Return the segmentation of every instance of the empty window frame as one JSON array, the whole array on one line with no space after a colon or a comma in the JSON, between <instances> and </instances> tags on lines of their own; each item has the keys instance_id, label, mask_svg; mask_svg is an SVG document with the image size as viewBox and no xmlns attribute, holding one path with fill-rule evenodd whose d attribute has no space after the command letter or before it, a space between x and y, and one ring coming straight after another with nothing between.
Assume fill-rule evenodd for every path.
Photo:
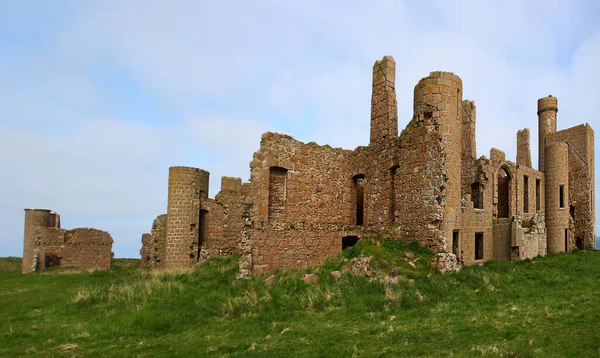
<instances>
[{"instance_id":1,"label":"empty window frame","mask_svg":"<svg viewBox=\"0 0 600 358\"><path fill-rule=\"evenodd\" d=\"M536 179L536 211L541 211L541 181L540 179Z\"/></svg>"},{"instance_id":2,"label":"empty window frame","mask_svg":"<svg viewBox=\"0 0 600 358\"><path fill-rule=\"evenodd\" d=\"M475 253L474 251L475 256L475 260L482 260L484 257L484 234L482 233L475 233Z\"/></svg>"},{"instance_id":3,"label":"empty window frame","mask_svg":"<svg viewBox=\"0 0 600 358\"><path fill-rule=\"evenodd\" d=\"M497 213L498 218L509 218L510 208L510 177L508 173L504 168L500 168L498 172L497 181L497 194L498 202L497 207L498 215Z\"/></svg>"},{"instance_id":4,"label":"empty window frame","mask_svg":"<svg viewBox=\"0 0 600 358\"><path fill-rule=\"evenodd\" d=\"M483 209L483 192L482 192L480 183L476 182L476 183L471 184L471 199L473 203L473 207L476 209Z\"/></svg>"},{"instance_id":5,"label":"empty window frame","mask_svg":"<svg viewBox=\"0 0 600 358\"><path fill-rule=\"evenodd\" d=\"M356 195L356 215L355 226L359 226L363 225L364 213L364 174L358 174L353 177L354 188Z\"/></svg>"},{"instance_id":6,"label":"empty window frame","mask_svg":"<svg viewBox=\"0 0 600 358\"><path fill-rule=\"evenodd\" d=\"M529 212L529 178L528 176L524 176L523 181L523 210L524 214Z\"/></svg>"},{"instance_id":7,"label":"empty window frame","mask_svg":"<svg viewBox=\"0 0 600 358\"><path fill-rule=\"evenodd\" d=\"M268 208L269 222L274 221L281 221L284 217L287 193L287 169L279 167L271 167L269 175L269 206Z\"/></svg>"}]
</instances>

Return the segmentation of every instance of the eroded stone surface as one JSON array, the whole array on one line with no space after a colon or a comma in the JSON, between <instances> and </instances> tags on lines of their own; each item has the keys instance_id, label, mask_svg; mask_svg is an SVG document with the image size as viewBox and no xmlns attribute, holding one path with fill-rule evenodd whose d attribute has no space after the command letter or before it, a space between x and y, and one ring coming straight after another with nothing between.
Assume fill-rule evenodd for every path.
<instances>
[{"instance_id":1,"label":"eroded stone surface","mask_svg":"<svg viewBox=\"0 0 600 358\"><path fill-rule=\"evenodd\" d=\"M438 253L452 253L459 262L467 265L492 259L502 260L521 259L556 251L568 251L576 247L592 250L594 242L594 132L588 124L556 131L557 98L550 96L538 100L540 170L532 169L529 130L524 128L517 133L517 163L507 159L503 150L492 148L488 157L476 158L476 107L474 101L462 100L463 84L459 76L446 72L432 72L414 87L413 116L399 136L395 87L395 61L388 55L373 65L370 143L352 150L301 142L288 135L268 132L263 134L260 144L250 163L250 180L247 184L236 178L222 177L221 192L213 199L208 198L208 173L199 169L174 167L170 171L165 248L159 247L157 255L164 267L187 267L210 257L240 253L240 278L281 269L297 269L321 263L327 257L369 235L384 234L399 240L415 240Z\"/></svg>"}]
</instances>

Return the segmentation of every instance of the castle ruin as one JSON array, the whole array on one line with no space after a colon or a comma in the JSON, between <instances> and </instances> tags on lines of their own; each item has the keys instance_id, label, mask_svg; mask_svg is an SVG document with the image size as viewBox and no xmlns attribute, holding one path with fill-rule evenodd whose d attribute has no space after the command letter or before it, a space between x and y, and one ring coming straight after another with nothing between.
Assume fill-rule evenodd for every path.
<instances>
[{"instance_id":1,"label":"castle ruin","mask_svg":"<svg viewBox=\"0 0 600 358\"><path fill-rule=\"evenodd\" d=\"M462 258L465 264L491 260L523 259L551 253L594 248L595 233L594 174L594 133L588 124L557 131L557 97L550 96L538 99L539 139L539 169L532 168L529 129L517 131L517 163L507 160L503 151L492 148L489 157L476 157L476 108L474 102L462 99L462 80L449 72L434 72L419 81L414 90L414 116L399 136L395 87L395 62L391 56L386 56L373 66L370 143L352 150L302 143L289 136L270 132L263 134L259 148L250 164L250 182L244 183L238 178L223 177L221 189L214 199L208 198L208 171L186 167L170 167L167 212L154 221L151 233L142 235L142 265L168 269L189 267L209 257L240 253L240 278L280 269L289 270L317 264L367 235L382 234L402 240L415 240L437 252L451 252Z\"/></svg>"},{"instance_id":2,"label":"castle ruin","mask_svg":"<svg viewBox=\"0 0 600 358\"><path fill-rule=\"evenodd\" d=\"M45 209L25 209L24 247L21 272L29 273L46 268L60 266L81 269L110 269L112 258L112 248L113 240L107 232L95 229L81 228L70 230L61 229L60 220L60 215Z\"/></svg>"}]
</instances>

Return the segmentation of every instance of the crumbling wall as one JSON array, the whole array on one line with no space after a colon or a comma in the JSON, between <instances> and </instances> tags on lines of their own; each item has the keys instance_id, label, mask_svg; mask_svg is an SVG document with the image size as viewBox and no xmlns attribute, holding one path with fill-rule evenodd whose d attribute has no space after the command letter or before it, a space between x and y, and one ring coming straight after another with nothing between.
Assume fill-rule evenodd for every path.
<instances>
[{"instance_id":1,"label":"crumbling wall","mask_svg":"<svg viewBox=\"0 0 600 358\"><path fill-rule=\"evenodd\" d=\"M153 267L152 262L152 235L149 233L144 233L141 240L142 242L142 247L140 250L140 257L141 255L140 264L141 267Z\"/></svg>"},{"instance_id":2,"label":"crumbling wall","mask_svg":"<svg viewBox=\"0 0 600 358\"><path fill-rule=\"evenodd\" d=\"M60 228L60 216L48 210L36 209L25 209L24 252L22 266L22 273L27 273L46 268L46 263L66 267L85 269L109 269L112 261L112 248L113 240L108 233L100 230L85 228L66 230Z\"/></svg>"},{"instance_id":3,"label":"crumbling wall","mask_svg":"<svg viewBox=\"0 0 600 358\"><path fill-rule=\"evenodd\" d=\"M166 252L166 233L167 215L163 214L158 216L153 222L152 228L150 234L147 233L142 235L142 248L140 252L141 256L141 266L144 267L159 268L164 267L164 259Z\"/></svg>"},{"instance_id":4,"label":"crumbling wall","mask_svg":"<svg viewBox=\"0 0 600 358\"><path fill-rule=\"evenodd\" d=\"M545 220L544 216L541 212L537 212L528 220L524 220L522 224L523 230L521 257L521 259L533 258L539 255L545 256L547 251Z\"/></svg>"},{"instance_id":5,"label":"crumbling wall","mask_svg":"<svg viewBox=\"0 0 600 358\"><path fill-rule=\"evenodd\" d=\"M109 269L112 261L112 248L113 240L108 232L90 228L79 228L70 230L64 232L64 241L63 241L61 266L85 269L96 269L98 268Z\"/></svg>"},{"instance_id":6,"label":"crumbling wall","mask_svg":"<svg viewBox=\"0 0 600 358\"><path fill-rule=\"evenodd\" d=\"M344 235L344 227L353 225L352 173L348 164L352 152L327 146L320 146L314 143L305 144L288 136L267 132L262 136L260 150L254 154L254 159L251 163L251 180L248 193L254 203L248 207L251 224L246 228L241 245L243 249L242 257L251 255L251 269L246 267L241 268L254 274L271 271L275 268L293 269L319 263L327 256L341 251L341 239ZM277 185L270 185L273 170L279 174L284 173L283 182ZM275 196L273 190L278 190L276 202L272 202Z\"/></svg>"},{"instance_id":7,"label":"crumbling wall","mask_svg":"<svg viewBox=\"0 0 600 358\"><path fill-rule=\"evenodd\" d=\"M216 195L214 200L210 199L203 203L203 207L201 212L202 234L201 260L211 257L232 255L239 252L239 244L244 226L243 210L248 200L249 183L243 184L241 178L222 177L221 186L221 191Z\"/></svg>"}]
</instances>

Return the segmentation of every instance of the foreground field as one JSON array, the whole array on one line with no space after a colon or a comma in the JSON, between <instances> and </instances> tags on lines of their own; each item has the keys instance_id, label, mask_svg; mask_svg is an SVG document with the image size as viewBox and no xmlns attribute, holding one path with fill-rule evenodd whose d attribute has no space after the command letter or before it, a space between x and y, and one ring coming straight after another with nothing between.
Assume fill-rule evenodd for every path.
<instances>
[{"instance_id":1,"label":"foreground field","mask_svg":"<svg viewBox=\"0 0 600 358\"><path fill-rule=\"evenodd\" d=\"M56 271L51 274L20 275L20 258L0 258L0 356L115 357L278 356L368 357L425 356L599 356L600 252L575 252L520 262L492 262L482 266L469 267L458 273L442 275L430 272L426 263L431 254L414 246L382 240L374 243L362 243L321 266L300 272L278 273L278 282L267 288L263 283L264 277L236 281L237 257L210 260L190 271L172 274L154 273L137 268L138 260L118 260L111 272L79 273ZM375 257L371 263L381 271L397 268L401 278L399 284L386 284L346 273L337 282L329 273L340 268L361 251ZM304 284L300 279L305 272L314 272L319 278L318 283Z\"/></svg>"}]
</instances>

